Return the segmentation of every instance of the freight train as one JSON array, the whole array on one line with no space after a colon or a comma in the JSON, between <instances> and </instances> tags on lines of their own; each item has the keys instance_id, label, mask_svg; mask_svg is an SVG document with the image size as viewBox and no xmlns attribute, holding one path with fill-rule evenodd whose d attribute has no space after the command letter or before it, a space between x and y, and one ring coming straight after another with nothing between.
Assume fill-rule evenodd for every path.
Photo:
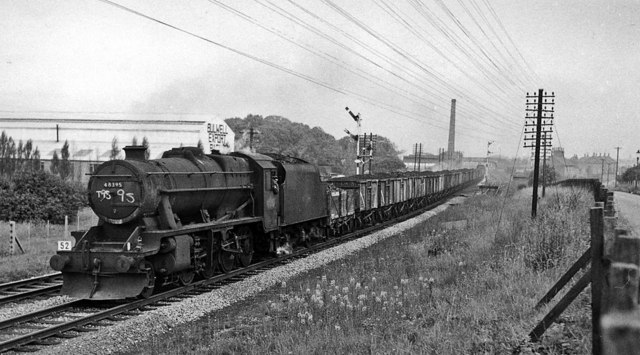
<instances>
[{"instance_id":1,"label":"freight train","mask_svg":"<svg viewBox=\"0 0 640 355\"><path fill-rule=\"evenodd\" d=\"M322 181L317 167L303 160L276 154L241 153L221 154L205 154L197 148L183 147L166 151L159 160L145 159L144 147L125 146L125 160L112 160L99 165L91 175L88 188L90 206L99 218L99 223L86 231L73 233L76 243L59 243L57 253L50 258L50 267L63 273L62 293L77 298L101 300L150 296L158 286L172 283L189 284L197 277L207 278L219 272L228 272L236 267L249 265L257 254L273 254L288 251L291 247L305 245L414 211L437 201L457 190L478 182L483 175L482 167L452 171L366 175L339 178Z\"/></svg>"}]
</instances>

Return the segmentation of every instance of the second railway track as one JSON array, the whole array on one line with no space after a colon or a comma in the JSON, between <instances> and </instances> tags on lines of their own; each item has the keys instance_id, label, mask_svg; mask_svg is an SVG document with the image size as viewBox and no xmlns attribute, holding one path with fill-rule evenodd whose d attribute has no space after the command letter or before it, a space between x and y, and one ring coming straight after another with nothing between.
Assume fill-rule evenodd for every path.
<instances>
[{"instance_id":1,"label":"second railway track","mask_svg":"<svg viewBox=\"0 0 640 355\"><path fill-rule=\"evenodd\" d=\"M62 277L60 273L54 273L23 280L0 284L0 306L11 302L15 302L34 297L44 295L51 295L57 293L61 289L62 283Z\"/></svg>"}]
</instances>

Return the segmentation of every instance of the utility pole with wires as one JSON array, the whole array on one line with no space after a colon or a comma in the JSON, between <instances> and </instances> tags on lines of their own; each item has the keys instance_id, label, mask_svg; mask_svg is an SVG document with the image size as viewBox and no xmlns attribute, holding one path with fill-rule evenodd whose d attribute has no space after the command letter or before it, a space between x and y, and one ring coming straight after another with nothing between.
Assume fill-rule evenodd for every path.
<instances>
[{"instance_id":1,"label":"utility pole with wires","mask_svg":"<svg viewBox=\"0 0 640 355\"><path fill-rule=\"evenodd\" d=\"M535 219L537 212L538 186L541 148L544 147L546 152L546 147L550 145L549 142L542 143L541 139L543 133L552 132L553 119L555 94L548 95L543 89L539 89L537 95L527 93L526 98L525 135L525 148L535 148L534 159L532 206L531 216ZM533 143L527 144L528 141L536 141Z\"/></svg>"},{"instance_id":2,"label":"utility pole with wires","mask_svg":"<svg viewBox=\"0 0 640 355\"><path fill-rule=\"evenodd\" d=\"M616 156L616 167L615 171L614 186L617 187L618 171L618 170L619 152L621 148L621 147L617 146L619 147L615 147L616 151L617 151Z\"/></svg>"},{"instance_id":3,"label":"utility pole with wires","mask_svg":"<svg viewBox=\"0 0 640 355\"><path fill-rule=\"evenodd\" d=\"M422 145L422 143L418 143L414 144L414 171L418 171L418 173L421 169L420 165L421 165Z\"/></svg>"}]
</instances>

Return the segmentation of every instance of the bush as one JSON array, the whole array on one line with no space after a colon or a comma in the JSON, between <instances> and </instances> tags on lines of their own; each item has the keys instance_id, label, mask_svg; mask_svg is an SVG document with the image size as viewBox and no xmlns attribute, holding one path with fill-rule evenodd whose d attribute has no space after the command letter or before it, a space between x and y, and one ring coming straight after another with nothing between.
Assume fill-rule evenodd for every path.
<instances>
[{"instance_id":1,"label":"bush","mask_svg":"<svg viewBox=\"0 0 640 355\"><path fill-rule=\"evenodd\" d=\"M85 190L79 185L66 182L60 178L42 171L32 171L28 172L17 172L11 179L0 181L0 208L3 214L2 219L18 221L26 221L49 220L53 223L63 223L65 215L74 215L78 209L87 205L87 198Z\"/></svg>"}]
</instances>

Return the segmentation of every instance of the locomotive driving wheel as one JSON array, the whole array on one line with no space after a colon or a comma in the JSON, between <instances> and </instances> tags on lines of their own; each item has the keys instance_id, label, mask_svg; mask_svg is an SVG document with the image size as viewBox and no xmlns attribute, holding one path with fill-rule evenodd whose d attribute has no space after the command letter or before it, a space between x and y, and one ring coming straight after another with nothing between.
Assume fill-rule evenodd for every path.
<instances>
[{"instance_id":1,"label":"locomotive driving wheel","mask_svg":"<svg viewBox=\"0 0 640 355\"><path fill-rule=\"evenodd\" d=\"M253 236L250 229L247 227L240 227L237 233L237 238L240 239L240 244L242 252L241 254L238 254L238 260L243 267L247 267L251 264L254 251L253 246Z\"/></svg>"},{"instance_id":2,"label":"locomotive driving wheel","mask_svg":"<svg viewBox=\"0 0 640 355\"><path fill-rule=\"evenodd\" d=\"M182 271L178 276L178 280L181 285L187 285L192 283L195 277L195 271L191 270L185 270L187 271Z\"/></svg>"},{"instance_id":3,"label":"locomotive driving wheel","mask_svg":"<svg viewBox=\"0 0 640 355\"><path fill-rule=\"evenodd\" d=\"M227 273L231 271L235 268L235 263L236 259L235 254L230 252L220 250L217 254L218 263L222 272Z\"/></svg>"}]
</instances>

